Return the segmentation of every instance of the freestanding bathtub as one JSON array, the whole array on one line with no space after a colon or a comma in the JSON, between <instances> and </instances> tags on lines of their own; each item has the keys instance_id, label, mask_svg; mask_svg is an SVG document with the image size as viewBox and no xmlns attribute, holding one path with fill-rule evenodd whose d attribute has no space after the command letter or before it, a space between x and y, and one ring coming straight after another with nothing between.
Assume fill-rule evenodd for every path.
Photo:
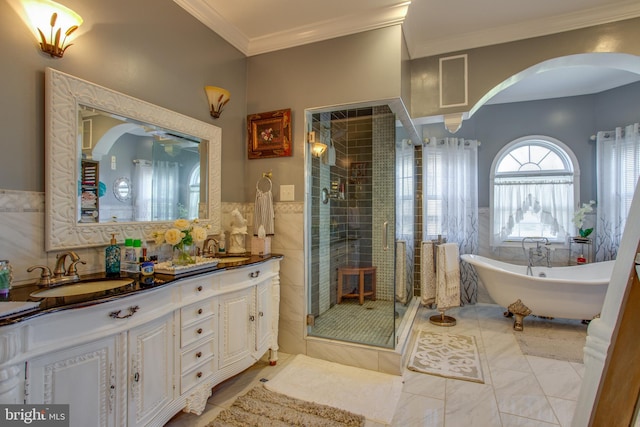
<instances>
[{"instance_id":1,"label":"freestanding bathtub","mask_svg":"<svg viewBox=\"0 0 640 427\"><path fill-rule=\"evenodd\" d=\"M473 266L492 299L498 304L509 309L507 314L515 314L514 330L522 330L522 320L526 315L533 314L540 316L573 319L590 320L600 314L615 261L611 261L564 267L533 267L533 276L527 275L527 267L511 264L472 254L464 254L460 258Z\"/></svg>"}]
</instances>

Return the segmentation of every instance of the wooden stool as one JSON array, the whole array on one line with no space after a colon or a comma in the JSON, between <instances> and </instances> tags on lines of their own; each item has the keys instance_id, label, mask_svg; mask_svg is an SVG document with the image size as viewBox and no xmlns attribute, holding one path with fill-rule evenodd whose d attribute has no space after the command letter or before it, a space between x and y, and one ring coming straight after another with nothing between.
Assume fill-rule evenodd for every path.
<instances>
[{"instance_id":1,"label":"wooden stool","mask_svg":"<svg viewBox=\"0 0 640 427\"><path fill-rule=\"evenodd\" d=\"M370 266L372 267L338 267L338 281L337 304L341 303L343 298L359 298L359 303L361 306L364 302L364 296L372 296L371 300L376 300L376 267ZM343 284L345 276L357 276L359 283L357 291L351 293L343 294ZM372 285L370 290L365 292L365 275L371 275Z\"/></svg>"}]
</instances>

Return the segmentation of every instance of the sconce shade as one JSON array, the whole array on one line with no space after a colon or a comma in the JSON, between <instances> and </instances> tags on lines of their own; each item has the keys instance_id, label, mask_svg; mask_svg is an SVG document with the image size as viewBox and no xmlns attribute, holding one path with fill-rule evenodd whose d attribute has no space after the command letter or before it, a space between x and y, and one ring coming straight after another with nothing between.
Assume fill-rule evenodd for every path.
<instances>
[{"instance_id":1,"label":"sconce shade","mask_svg":"<svg viewBox=\"0 0 640 427\"><path fill-rule=\"evenodd\" d=\"M327 148L327 145L323 143L319 142L311 142L310 144L311 148L311 152L313 156L318 157L322 156Z\"/></svg>"},{"instance_id":2,"label":"sconce shade","mask_svg":"<svg viewBox=\"0 0 640 427\"><path fill-rule=\"evenodd\" d=\"M35 33L36 39L39 41L41 50L53 57L62 58L67 48L71 46L71 36L79 27L83 22L82 18L74 11L64 6L49 0L28 0L24 2L24 7Z\"/></svg>"},{"instance_id":3,"label":"sconce shade","mask_svg":"<svg viewBox=\"0 0 640 427\"><path fill-rule=\"evenodd\" d=\"M213 86L205 86L205 89L207 96L210 108L210 112L211 116L215 118L219 118L225 105L229 102L230 98L230 92L222 88Z\"/></svg>"}]
</instances>

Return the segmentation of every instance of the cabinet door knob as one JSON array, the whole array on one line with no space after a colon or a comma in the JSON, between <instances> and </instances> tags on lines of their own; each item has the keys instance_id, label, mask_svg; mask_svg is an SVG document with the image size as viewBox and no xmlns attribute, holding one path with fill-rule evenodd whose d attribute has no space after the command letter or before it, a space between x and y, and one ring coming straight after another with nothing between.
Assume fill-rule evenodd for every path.
<instances>
[{"instance_id":1,"label":"cabinet door knob","mask_svg":"<svg viewBox=\"0 0 640 427\"><path fill-rule=\"evenodd\" d=\"M259 313L260 318L261 317L265 316L264 315L264 314L261 310Z\"/></svg>"},{"instance_id":2,"label":"cabinet door knob","mask_svg":"<svg viewBox=\"0 0 640 427\"><path fill-rule=\"evenodd\" d=\"M252 272L249 274L251 278L257 278L259 276L260 272L260 270L254 272Z\"/></svg>"},{"instance_id":3,"label":"cabinet door knob","mask_svg":"<svg viewBox=\"0 0 640 427\"><path fill-rule=\"evenodd\" d=\"M202 314L203 311L201 307L200 309L198 309L197 313L198 315Z\"/></svg>"},{"instance_id":4,"label":"cabinet door knob","mask_svg":"<svg viewBox=\"0 0 640 427\"><path fill-rule=\"evenodd\" d=\"M202 372L198 372L196 375L197 378L201 378L203 374Z\"/></svg>"},{"instance_id":5,"label":"cabinet door knob","mask_svg":"<svg viewBox=\"0 0 640 427\"><path fill-rule=\"evenodd\" d=\"M140 377L138 372L137 371L134 375L134 380L135 382L139 382Z\"/></svg>"},{"instance_id":6,"label":"cabinet door knob","mask_svg":"<svg viewBox=\"0 0 640 427\"><path fill-rule=\"evenodd\" d=\"M199 334L202 334L203 330L202 328L198 328L196 332Z\"/></svg>"},{"instance_id":7,"label":"cabinet door knob","mask_svg":"<svg viewBox=\"0 0 640 427\"><path fill-rule=\"evenodd\" d=\"M198 292L200 292L204 289L203 288L202 286L198 286L197 289Z\"/></svg>"},{"instance_id":8,"label":"cabinet door knob","mask_svg":"<svg viewBox=\"0 0 640 427\"><path fill-rule=\"evenodd\" d=\"M250 315L249 320L253 322L254 320L255 322L255 317L254 315Z\"/></svg>"},{"instance_id":9,"label":"cabinet door knob","mask_svg":"<svg viewBox=\"0 0 640 427\"><path fill-rule=\"evenodd\" d=\"M202 352L197 352L196 354L196 358L200 358L202 356Z\"/></svg>"}]
</instances>

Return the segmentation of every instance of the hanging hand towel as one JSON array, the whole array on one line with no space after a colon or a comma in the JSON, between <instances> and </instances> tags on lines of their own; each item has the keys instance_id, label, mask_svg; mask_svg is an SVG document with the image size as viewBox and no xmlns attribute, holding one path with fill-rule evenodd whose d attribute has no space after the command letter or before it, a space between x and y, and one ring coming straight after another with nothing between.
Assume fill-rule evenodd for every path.
<instances>
[{"instance_id":1,"label":"hanging hand towel","mask_svg":"<svg viewBox=\"0 0 640 427\"><path fill-rule=\"evenodd\" d=\"M272 194L269 186L269 191L263 191L259 188L256 188L256 195L254 211L254 225L253 232L255 236L262 225L266 235L274 235L274 212L273 207Z\"/></svg>"},{"instance_id":2,"label":"hanging hand towel","mask_svg":"<svg viewBox=\"0 0 640 427\"><path fill-rule=\"evenodd\" d=\"M434 243L431 241L423 241L421 245L421 303L424 305L434 304L436 297L436 283L434 259Z\"/></svg>"},{"instance_id":3,"label":"hanging hand towel","mask_svg":"<svg viewBox=\"0 0 640 427\"><path fill-rule=\"evenodd\" d=\"M445 243L437 246L437 259L436 280L437 284L436 295L436 303L439 309L445 309L460 306L460 278L459 255L459 251L457 243Z\"/></svg>"}]
</instances>

